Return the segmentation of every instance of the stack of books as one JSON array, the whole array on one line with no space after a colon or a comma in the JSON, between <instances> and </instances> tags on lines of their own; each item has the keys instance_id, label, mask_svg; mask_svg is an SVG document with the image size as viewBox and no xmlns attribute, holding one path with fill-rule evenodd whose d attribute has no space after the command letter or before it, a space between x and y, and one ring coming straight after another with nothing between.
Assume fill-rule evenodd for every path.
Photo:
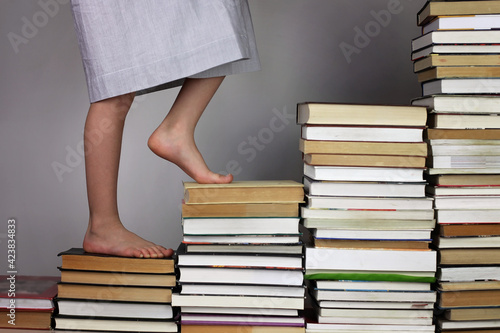
<instances>
[{"instance_id":1,"label":"stack of books","mask_svg":"<svg viewBox=\"0 0 500 333\"><path fill-rule=\"evenodd\" d=\"M23 276L15 275L0 276L0 314L1 318L0 323L0 328L7 329L17 329L50 330L52 327L52 318L55 308L54 299L57 293L57 289L58 277L44 276Z\"/></svg>"},{"instance_id":2,"label":"stack of books","mask_svg":"<svg viewBox=\"0 0 500 333\"><path fill-rule=\"evenodd\" d=\"M426 121L426 107L313 103L298 104L297 121L302 127L300 146L304 162L304 182L308 205L302 208L303 225L310 231L310 243L306 249L306 274L313 307L311 321L307 323L307 332L434 332L435 328L432 322L436 293L430 289L435 279L436 253L430 249L431 233L435 226L432 198L426 198L423 174L426 163L427 147L423 140L423 133Z\"/></svg>"},{"instance_id":3,"label":"stack of books","mask_svg":"<svg viewBox=\"0 0 500 333\"><path fill-rule=\"evenodd\" d=\"M304 201L303 184L292 181L241 181L228 184L209 184L185 183L185 195L182 207L183 240L177 252L179 276L179 293L173 294L173 305L180 307L182 332L236 332L289 333L305 331L305 323L303 315L305 291L303 276L303 246L300 239L299 226L299 204Z\"/></svg>"},{"instance_id":4,"label":"stack of books","mask_svg":"<svg viewBox=\"0 0 500 333\"><path fill-rule=\"evenodd\" d=\"M422 97L415 99L412 104L427 107L429 111L427 138L430 148L428 176L428 193L433 196L439 230L433 241L439 252L438 305L441 311L436 324L442 332L475 332L479 330L500 331L500 113L500 51L498 43L500 39L500 1L489 1L428 1L416 17L424 33L412 41L414 68L423 87Z\"/></svg>"},{"instance_id":5,"label":"stack of books","mask_svg":"<svg viewBox=\"0 0 500 333\"><path fill-rule=\"evenodd\" d=\"M119 331L178 332L171 304L172 290L176 282L174 271L174 260L170 258L160 259L130 258L91 254L76 247L60 254L62 259L61 272L61 282L58 286L57 304L59 313L55 316L55 328L66 330L101 331Z\"/></svg>"}]
</instances>

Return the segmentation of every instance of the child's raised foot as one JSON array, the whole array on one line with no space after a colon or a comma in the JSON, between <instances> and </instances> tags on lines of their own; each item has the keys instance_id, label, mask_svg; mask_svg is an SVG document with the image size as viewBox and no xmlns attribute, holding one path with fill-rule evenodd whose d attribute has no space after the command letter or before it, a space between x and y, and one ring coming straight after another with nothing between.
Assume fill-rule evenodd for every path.
<instances>
[{"instance_id":1,"label":"child's raised foot","mask_svg":"<svg viewBox=\"0 0 500 333\"><path fill-rule=\"evenodd\" d=\"M206 164L194 141L193 137L181 131L177 132L165 128L161 126L150 136L148 143L149 148L157 155L177 165L192 178L198 183L213 184L223 184L232 182L233 178L232 174L224 175L212 172Z\"/></svg>"}]
</instances>

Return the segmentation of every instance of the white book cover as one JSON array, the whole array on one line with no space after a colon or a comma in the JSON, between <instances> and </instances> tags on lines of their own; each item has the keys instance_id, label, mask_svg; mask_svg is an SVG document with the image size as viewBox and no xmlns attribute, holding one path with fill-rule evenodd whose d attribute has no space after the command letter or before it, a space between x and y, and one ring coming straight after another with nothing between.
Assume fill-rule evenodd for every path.
<instances>
[{"instance_id":1,"label":"white book cover","mask_svg":"<svg viewBox=\"0 0 500 333\"><path fill-rule=\"evenodd\" d=\"M388 168L366 167L342 167L320 166L313 166L304 163L304 175L315 180L338 181L352 181L397 182L423 182L423 169L407 168Z\"/></svg>"},{"instance_id":2,"label":"white book cover","mask_svg":"<svg viewBox=\"0 0 500 333\"><path fill-rule=\"evenodd\" d=\"M415 271L434 272L436 269L436 251L387 250L342 249L320 248L306 248L306 256L305 269L343 270L386 271Z\"/></svg>"},{"instance_id":3,"label":"white book cover","mask_svg":"<svg viewBox=\"0 0 500 333\"><path fill-rule=\"evenodd\" d=\"M500 266L472 266L470 267L443 267L439 268L437 273L437 277L440 281L455 282L460 282L482 280L500 280Z\"/></svg>"}]
</instances>

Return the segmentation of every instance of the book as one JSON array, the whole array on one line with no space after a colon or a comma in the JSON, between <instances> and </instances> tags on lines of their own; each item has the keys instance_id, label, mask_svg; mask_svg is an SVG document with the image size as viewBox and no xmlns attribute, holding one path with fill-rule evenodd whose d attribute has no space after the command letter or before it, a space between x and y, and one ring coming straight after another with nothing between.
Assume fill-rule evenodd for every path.
<instances>
[{"instance_id":1,"label":"book","mask_svg":"<svg viewBox=\"0 0 500 333\"><path fill-rule=\"evenodd\" d=\"M424 220L396 219L392 220L384 219L362 219L358 220L354 219L339 219L317 218L303 218L303 225L307 228L332 229L365 230L363 229L380 230L404 230L427 229L434 229L436 224L434 219Z\"/></svg>"},{"instance_id":2,"label":"book","mask_svg":"<svg viewBox=\"0 0 500 333\"><path fill-rule=\"evenodd\" d=\"M435 333L435 325L391 325L375 324L371 325L361 324L331 324L308 322L307 325L307 333L318 333L322 332L337 333L351 332L360 333L387 332L410 333L418 332L421 333Z\"/></svg>"},{"instance_id":3,"label":"book","mask_svg":"<svg viewBox=\"0 0 500 333\"><path fill-rule=\"evenodd\" d=\"M254 296L209 295L183 295L174 293L172 297L172 305L177 307L190 306L219 307L223 306L234 307L257 308L271 308L292 309L296 309L300 310L304 309L304 297L276 297Z\"/></svg>"},{"instance_id":4,"label":"book","mask_svg":"<svg viewBox=\"0 0 500 333\"><path fill-rule=\"evenodd\" d=\"M117 286L107 285L93 285L66 283L60 283L58 286L58 298L94 300L117 301L141 302L160 303L167 303L171 302L172 288L154 287L134 287L115 285Z\"/></svg>"},{"instance_id":5,"label":"book","mask_svg":"<svg viewBox=\"0 0 500 333\"><path fill-rule=\"evenodd\" d=\"M440 281L444 281L457 282L464 281L487 280L500 280L500 266L486 266L481 266L459 267L442 267L438 268L437 276Z\"/></svg>"},{"instance_id":6,"label":"book","mask_svg":"<svg viewBox=\"0 0 500 333\"><path fill-rule=\"evenodd\" d=\"M315 229L313 233L316 239L315 242L322 239L341 240L378 240L382 241L391 240L431 240L431 230L353 230L331 229Z\"/></svg>"},{"instance_id":7,"label":"book","mask_svg":"<svg viewBox=\"0 0 500 333\"><path fill-rule=\"evenodd\" d=\"M62 263L61 268L71 270L86 270L97 271L118 272L141 273L161 273L166 274L174 272L174 260L170 258L155 259L119 257L106 255L88 253L80 248L72 248L72 249L59 253L62 259Z\"/></svg>"},{"instance_id":8,"label":"book","mask_svg":"<svg viewBox=\"0 0 500 333\"><path fill-rule=\"evenodd\" d=\"M0 308L0 315L2 318L0 321L0 329L3 328L11 330L16 329L16 331L20 333L24 330L48 330L52 328L51 321L52 315L52 311L32 310L29 311L20 309L16 309L15 314L15 321L10 321L12 320L10 316L11 314L10 310Z\"/></svg>"},{"instance_id":9,"label":"book","mask_svg":"<svg viewBox=\"0 0 500 333\"><path fill-rule=\"evenodd\" d=\"M196 267L179 267L179 283L195 283L200 282L201 277L204 283L239 284L274 285L278 285L301 286L303 282L303 274L302 270L268 269L234 268L218 268Z\"/></svg>"},{"instance_id":10,"label":"book","mask_svg":"<svg viewBox=\"0 0 500 333\"><path fill-rule=\"evenodd\" d=\"M425 197L425 183L409 183L387 182L353 182L317 181L304 176L303 182L305 190L309 195L318 196L369 196L392 197Z\"/></svg>"},{"instance_id":11,"label":"book","mask_svg":"<svg viewBox=\"0 0 500 333\"><path fill-rule=\"evenodd\" d=\"M500 223L493 223L491 224L443 224L439 225L439 232L440 236L446 237L469 236L500 236Z\"/></svg>"},{"instance_id":12,"label":"book","mask_svg":"<svg viewBox=\"0 0 500 333\"><path fill-rule=\"evenodd\" d=\"M500 194L500 186L474 186L468 187L446 186L430 186L426 188L426 192L437 197L442 196L488 196L492 195L499 196Z\"/></svg>"},{"instance_id":13,"label":"book","mask_svg":"<svg viewBox=\"0 0 500 333\"><path fill-rule=\"evenodd\" d=\"M475 175L464 175L442 174L437 175L431 175L427 178L432 184L440 186L500 186L500 175L481 175L483 174Z\"/></svg>"},{"instance_id":14,"label":"book","mask_svg":"<svg viewBox=\"0 0 500 333\"><path fill-rule=\"evenodd\" d=\"M184 182L184 203L189 204L212 203L267 203L290 202L303 202L303 185L297 182L284 180L285 181L237 181L227 184L201 184L194 182Z\"/></svg>"},{"instance_id":15,"label":"book","mask_svg":"<svg viewBox=\"0 0 500 333\"><path fill-rule=\"evenodd\" d=\"M435 67L462 66L470 67L471 66L500 66L500 55L496 54L430 54L427 56L419 59L414 62L414 71L417 72ZM418 103L412 103L412 105L428 106Z\"/></svg>"},{"instance_id":16,"label":"book","mask_svg":"<svg viewBox=\"0 0 500 333\"><path fill-rule=\"evenodd\" d=\"M377 240L355 239L326 239L314 238L314 247L321 248L333 248L356 249L386 249L401 250L405 249L410 250L429 250L429 246L430 240L421 241L391 240Z\"/></svg>"},{"instance_id":17,"label":"book","mask_svg":"<svg viewBox=\"0 0 500 333\"><path fill-rule=\"evenodd\" d=\"M478 129L495 129L500 128L500 117L496 116L496 114L480 115L476 114L472 115L460 114L441 114L433 113L429 115L429 126L436 128L463 129L471 128Z\"/></svg>"},{"instance_id":18,"label":"book","mask_svg":"<svg viewBox=\"0 0 500 333\"><path fill-rule=\"evenodd\" d=\"M235 315L191 314L183 314L181 318L181 324L194 325L200 324L227 325L240 325L263 326L277 326L300 327L305 327L305 322L303 317L285 317L271 316Z\"/></svg>"},{"instance_id":19,"label":"book","mask_svg":"<svg viewBox=\"0 0 500 333\"><path fill-rule=\"evenodd\" d=\"M87 331L111 331L134 332L178 332L177 324L173 321L157 320L116 319L103 319L91 318L69 317L57 316L55 319L55 324L58 330L74 330L76 326L77 329Z\"/></svg>"},{"instance_id":20,"label":"book","mask_svg":"<svg viewBox=\"0 0 500 333\"><path fill-rule=\"evenodd\" d=\"M500 155L487 156L472 156L468 155L452 156L449 155L445 156L433 156L429 161L430 166L433 168L447 168L454 169L452 168L477 169L495 169L500 168Z\"/></svg>"},{"instance_id":21,"label":"book","mask_svg":"<svg viewBox=\"0 0 500 333\"><path fill-rule=\"evenodd\" d=\"M355 291L358 290L381 291L430 291L430 283L409 282L387 281L361 281L339 280L320 280L312 282L313 287L318 289L339 290L351 290ZM335 314L335 312L325 312L329 314ZM343 310L337 314L347 311Z\"/></svg>"},{"instance_id":22,"label":"book","mask_svg":"<svg viewBox=\"0 0 500 333\"><path fill-rule=\"evenodd\" d=\"M224 254L218 254L214 253L210 254L189 254L182 250L178 255L178 266L192 266L233 267L240 267L244 265L248 267L279 268L296 269L302 268L302 256L297 256L293 255L283 256L284 255L277 256L257 254L242 254L238 255Z\"/></svg>"},{"instance_id":23,"label":"book","mask_svg":"<svg viewBox=\"0 0 500 333\"><path fill-rule=\"evenodd\" d=\"M392 302L385 302L375 301L377 302L370 301L366 302L362 301L319 301L318 304L322 309L338 308L359 309L392 309L396 310L405 309L419 310L428 309L434 309L434 302L402 302L398 301Z\"/></svg>"},{"instance_id":24,"label":"book","mask_svg":"<svg viewBox=\"0 0 500 333\"><path fill-rule=\"evenodd\" d=\"M425 171L428 175L447 174L451 174L472 175L498 174L500 173L500 168L429 168Z\"/></svg>"},{"instance_id":25,"label":"book","mask_svg":"<svg viewBox=\"0 0 500 333\"><path fill-rule=\"evenodd\" d=\"M437 321L437 327L447 331L444 332L448 332L448 329L465 329L478 328L476 329L485 328L500 328L500 320L490 320L484 321L480 320L464 321L450 321L443 319ZM469 332L467 331L460 331L463 332ZM480 331L483 332L489 332L487 331Z\"/></svg>"},{"instance_id":26,"label":"book","mask_svg":"<svg viewBox=\"0 0 500 333\"><path fill-rule=\"evenodd\" d=\"M500 306L500 289L498 290L459 290L447 292L441 292L438 303L441 308L472 307L487 307Z\"/></svg>"},{"instance_id":27,"label":"book","mask_svg":"<svg viewBox=\"0 0 500 333\"><path fill-rule=\"evenodd\" d=\"M440 94L496 94L500 92L500 78L446 78L444 79L438 79L422 83L422 91L424 96Z\"/></svg>"},{"instance_id":28,"label":"book","mask_svg":"<svg viewBox=\"0 0 500 333\"><path fill-rule=\"evenodd\" d=\"M500 52L500 45L494 44L434 44L412 52L411 55L411 60L414 61L433 54L438 54L440 55L447 54L495 54Z\"/></svg>"},{"instance_id":29,"label":"book","mask_svg":"<svg viewBox=\"0 0 500 333\"><path fill-rule=\"evenodd\" d=\"M427 1L424 6L417 14L417 24L421 26L429 22L439 16L446 15L469 15L492 14L496 14L500 13L500 1L475 0L477 1Z\"/></svg>"},{"instance_id":30,"label":"book","mask_svg":"<svg viewBox=\"0 0 500 333\"><path fill-rule=\"evenodd\" d=\"M423 170L419 168L391 168L369 167L344 167L322 166L312 166L304 163L304 175L314 180L341 181L358 181L391 182L423 182Z\"/></svg>"},{"instance_id":31,"label":"book","mask_svg":"<svg viewBox=\"0 0 500 333\"><path fill-rule=\"evenodd\" d=\"M287 244L283 245L275 244L238 244L240 245L232 244L186 244L186 251L189 253L210 253L214 252L223 253L260 253L293 254L301 254L303 245L300 243L293 244Z\"/></svg>"},{"instance_id":32,"label":"book","mask_svg":"<svg viewBox=\"0 0 500 333\"><path fill-rule=\"evenodd\" d=\"M433 156L448 155L460 155L479 156L483 155L490 156L500 155L500 144L491 145L473 144L445 144L441 145L433 144L431 140L431 152ZM452 140L455 141L460 141L458 140Z\"/></svg>"},{"instance_id":33,"label":"book","mask_svg":"<svg viewBox=\"0 0 500 333\"><path fill-rule=\"evenodd\" d=\"M441 140L445 139L452 140L500 140L500 130L496 129L432 129L428 128L426 133L428 140ZM492 178L489 176L485 178Z\"/></svg>"},{"instance_id":34,"label":"book","mask_svg":"<svg viewBox=\"0 0 500 333\"><path fill-rule=\"evenodd\" d=\"M500 15L492 14L483 14L479 15L445 15L436 17L435 19L427 23L422 26L422 33L424 34L432 31L441 30L488 30L500 28Z\"/></svg>"},{"instance_id":35,"label":"book","mask_svg":"<svg viewBox=\"0 0 500 333\"><path fill-rule=\"evenodd\" d=\"M432 209L424 210L423 209L417 210L374 210L352 209L325 209L301 207L302 218L331 219L357 220L370 219L378 220L383 219L389 219L400 220L404 219L415 220L433 220L434 216L434 212Z\"/></svg>"},{"instance_id":36,"label":"book","mask_svg":"<svg viewBox=\"0 0 500 333\"><path fill-rule=\"evenodd\" d=\"M475 209L494 209L500 207L500 196L438 196L434 198L434 207L438 209L468 209L466 208Z\"/></svg>"},{"instance_id":37,"label":"book","mask_svg":"<svg viewBox=\"0 0 500 333\"><path fill-rule=\"evenodd\" d=\"M300 240L300 234L295 234L279 235L273 234L267 235L259 234L257 235L184 235L182 238L182 242L186 244L241 244L239 245L250 244L256 245L265 244L290 244L294 243L297 244Z\"/></svg>"},{"instance_id":38,"label":"book","mask_svg":"<svg viewBox=\"0 0 500 333\"><path fill-rule=\"evenodd\" d=\"M432 146L439 146L443 147L450 146L478 146L479 149L482 146L486 147L487 146L491 147L491 149L497 149L500 145L500 141L496 140L486 140L464 139L439 139L435 140L428 140L428 143ZM471 148L469 151L473 151ZM447 148L442 148L445 149Z\"/></svg>"},{"instance_id":39,"label":"book","mask_svg":"<svg viewBox=\"0 0 500 333\"><path fill-rule=\"evenodd\" d=\"M231 325L216 325L208 324L206 325L181 325L181 331L184 333L197 333L201 332L208 333L305 333L305 327L284 327L262 326L253 326Z\"/></svg>"},{"instance_id":40,"label":"book","mask_svg":"<svg viewBox=\"0 0 500 333\"><path fill-rule=\"evenodd\" d=\"M251 308L221 307L212 307L190 306L180 307L181 313L194 313L201 314L199 313L214 314L232 314L243 315L241 314L250 315L259 315L282 316L299 316L299 310L295 309L281 309L271 308L267 309Z\"/></svg>"},{"instance_id":41,"label":"book","mask_svg":"<svg viewBox=\"0 0 500 333\"><path fill-rule=\"evenodd\" d=\"M308 140L300 139L299 144L299 150L306 154L328 154L373 155L419 156L427 157L427 145L423 142L418 143L418 142L411 143L403 142L378 142L356 141L336 141Z\"/></svg>"},{"instance_id":42,"label":"book","mask_svg":"<svg viewBox=\"0 0 500 333\"><path fill-rule=\"evenodd\" d=\"M305 288L302 286L283 286L253 285L231 284L215 284L193 283L182 283L180 294L215 295L232 295L236 296L240 295L253 296L265 296L288 297L305 297Z\"/></svg>"},{"instance_id":43,"label":"book","mask_svg":"<svg viewBox=\"0 0 500 333\"><path fill-rule=\"evenodd\" d=\"M385 318L373 317L365 317L367 316L359 317L341 317L335 316L331 317L327 316L321 316L321 315L317 317L318 323L347 324L358 324L371 325L378 324L401 325L432 325L432 318L425 317L425 318L420 317L416 317L410 316L402 318L384 317Z\"/></svg>"},{"instance_id":44,"label":"book","mask_svg":"<svg viewBox=\"0 0 500 333\"><path fill-rule=\"evenodd\" d=\"M329 209L327 208L338 209L344 208L347 209L359 209L396 210L428 210L433 208L433 199L425 197L419 198L396 198L374 197L370 197L366 196L362 197L327 196L315 196L307 195L307 206L309 209L320 208Z\"/></svg>"},{"instance_id":45,"label":"book","mask_svg":"<svg viewBox=\"0 0 500 333\"><path fill-rule=\"evenodd\" d=\"M358 126L333 126L303 125L301 128L301 138L305 140L328 141L343 141L366 142L384 142L407 143L421 143L423 140L423 127L392 127Z\"/></svg>"},{"instance_id":46,"label":"book","mask_svg":"<svg viewBox=\"0 0 500 333\"><path fill-rule=\"evenodd\" d=\"M439 256L440 258L439 263L442 265L483 265L500 264L500 252L496 243L494 248L469 248L467 242L463 240L464 246L460 248L446 248L444 247L439 249ZM453 239L456 240L454 246L460 246L461 239Z\"/></svg>"},{"instance_id":47,"label":"book","mask_svg":"<svg viewBox=\"0 0 500 333\"><path fill-rule=\"evenodd\" d=\"M329 166L342 166L365 167L387 167L400 168L404 167L411 168L425 168L426 157L420 156L407 156L385 155L362 155L340 154L305 154L303 158L304 162L310 165Z\"/></svg>"},{"instance_id":48,"label":"book","mask_svg":"<svg viewBox=\"0 0 500 333\"><path fill-rule=\"evenodd\" d=\"M423 70L417 73L418 82L426 82L431 80L451 78L500 78L500 67L496 66L440 66Z\"/></svg>"},{"instance_id":49,"label":"book","mask_svg":"<svg viewBox=\"0 0 500 333\"><path fill-rule=\"evenodd\" d=\"M426 112L425 108L411 106L395 105L374 105L352 104L326 103L299 103L297 106L297 124L317 124L340 125L369 125L392 126L425 126L426 118Z\"/></svg>"},{"instance_id":50,"label":"book","mask_svg":"<svg viewBox=\"0 0 500 333\"><path fill-rule=\"evenodd\" d=\"M342 270L320 269L306 269L305 276L305 280L352 280L375 281L389 281L412 282L421 282L430 283L435 282L435 272L411 271L413 272L393 271L370 271L362 270L350 271Z\"/></svg>"},{"instance_id":51,"label":"book","mask_svg":"<svg viewBox=\"0 0 500 333\"><path fill-rule=\"evenodd\" d=\"M182 215L184 218L195 217L298 217L298 203L250 203L246 204L242 203L230 204L182 204Z\"/></svg>"},{"instance_id":52,"label":"book","mask_svg":"<svg viewBox=\"0 0 500 333\"><path fill-rule=\"evenodd\" d=\"M456 321L482 320L500 320L500 308L496 307L490 308L476 308L454 309L450 309L445 311L445 318L449 320Z\"/></svg>"},{"instance_id":53,"label":"book","mask_svg":"<svg viewBox=\"0 0 500 333\"><path fill-rule=\"evenodd\" d=\"M440 282L437 287L437 290L443 291L466 290L485 290L500 289L500 281L463 281L461 282Z\"/></svg>"},{"instance_id":54,"label":"book","mask_svg":"<svg viewBox=\"0 0 500 333\"><path fill-rule=\"evenodd\" d=\"M182 218L183 233L186 235L216 235L239 234L289 234L298 233L299 218L282 218L278 217L268 218L228 218Z\"/></svg>"},{"instance_id":55,"label":"book","mask_svg":"<svg viewBox=\"0 0 500 333\"><path fill-rule=\"evenodd\" d=\"M101 317L116 318L132 318L165 319L169 319L173 318L173 312L171 304L155 303L143 303L139 304L132 302L113 302L89 300L59 299L57 300L58 308L58 315L67 316Z\"/></svg>"},{"instance_id":56,"label":"book","mask_svg":"<svg viewBox=\"0 0 500 333\"><path fill-rule=\"evenodd\" d=\"M442 30L443 31L433 31L422 35L413 39L411 43L412 52L434 44L497 44L500 36L500 31L492 30L450 30L446 31Z\"/></svg>"},{"instance_id":57,"label":"book","mask_svg":"<svg viewBox=\"0 0 500 333\"><path fill-rule=\"evenodd\" d=\"M500 209L456 209L450 210L436 209L436 216L438 224L452 224L457 223L461 224L468 223L495 223L500 221Z\"/></svg>"},{"instance_id":58,"label":"book","mask_svg":"<svg viewBox=\"0 0 500 333\"><path fill-rule=\"evenodd\" d=\"M340 301L356 301L389 302L436 302L436 293L432 291L413 292L385 291L343 291L321 290L315 290L311 292L315 299L319 301L325 300Z\"/></svg>"},{"instance_id":59,"label":"book","mask_svg":"<svg viewBox=\"0 0 500 333\"><path fill-rule=\"evenodd\" d=\"M174 287L176 283L176 279L175 274L152 274L136 273L114 272L90 271L71 270L61 269L61 282L70 283L87 284L110 285L142 286Z\"/></svg>"},{"instance_id":60,"label":"book","mask_svg":"<svg viewBox=\"0 0 500 333\"><path fill-rule=\"evenodd\" d=\"M313 248L307 247L305 253L306 257L305 264L305 269L340 270L387 271L412 271L435 272L436 268L436 252L432 251L380 250L346 249L318 248Z\"/></svg>"},{"instance_id":61,"label":"book","mask_svg":"<svg viewBox=\"0 0 500 333\"><path fill-rule=\"evenodd\" d=\"M54 304L53 300L57 293L57 284L59 281L59 277L47 276L32 276L16 275L13 280L11 276L4 275L0 275L0 309L7 309L14 303L17 310L43 310L52 311L54 308ZM15 284L15 290L11 289L11 284Z\"/></svg>"}]
</instances>

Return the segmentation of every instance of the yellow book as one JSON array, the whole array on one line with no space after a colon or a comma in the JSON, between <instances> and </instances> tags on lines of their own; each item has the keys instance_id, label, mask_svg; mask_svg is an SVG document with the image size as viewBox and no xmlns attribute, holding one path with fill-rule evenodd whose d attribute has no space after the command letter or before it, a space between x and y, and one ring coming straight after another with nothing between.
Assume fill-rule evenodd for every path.
<instances>
[{"instance_id":1,"label":"yellow book","mask_svg":"<svg viewBox=\"0 0 500 333\"><path fill-rule=\"evenodd\" d=\"M289 180L277 180L273 181L237 181L227 184L201 184L194 182L184 182L184 203L187 204L242 203L284 203L303 202L304 196L303 184Z\"/></svg>"}]
</instances>

